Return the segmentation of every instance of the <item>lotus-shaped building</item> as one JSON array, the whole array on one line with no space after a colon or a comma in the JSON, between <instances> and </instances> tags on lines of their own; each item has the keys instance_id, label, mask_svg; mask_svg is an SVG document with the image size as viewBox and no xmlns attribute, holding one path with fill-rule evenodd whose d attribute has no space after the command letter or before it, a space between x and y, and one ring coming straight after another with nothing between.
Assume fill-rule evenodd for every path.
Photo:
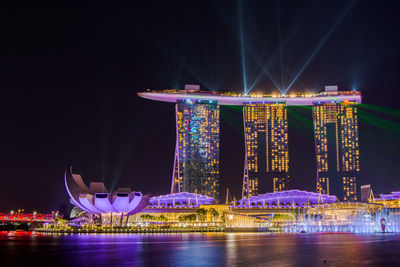
<instances>
[{"instance_id":1,"label":"lotus-shaped building","mask_svg":"<svg viewBox=\"0 0 400 267\"><path fill-rule=\"evenodd\" d=\"M259 207L306 207L311 205L327 203L332 203L337 201L337 197L332 195L323 194L305 191L299 190L284 190L286 191L279 192L260 194L256 196L252 196L249 198L244 198L237 203L236 207L241 207L245 208L254 207L254 208Z\"/></svg>"},{"instance_id":2,"label":"lotus-shaped building","mask_svg":"<svg viewBox=\"0 0 400 267\"><path fill-rule=\"evenodd\" d=\"M120 188L110 193L102 182L92 182L89 187L86 186L82 179L81 175L72 173L72 168L69 164L66 169L65 174L65 185L70 198L71 204L91 214L119 213L130 216L139 212L147 205L151 195L144 195L140 192L135 192L128 188Z\"/></svg>"}]
</instances>

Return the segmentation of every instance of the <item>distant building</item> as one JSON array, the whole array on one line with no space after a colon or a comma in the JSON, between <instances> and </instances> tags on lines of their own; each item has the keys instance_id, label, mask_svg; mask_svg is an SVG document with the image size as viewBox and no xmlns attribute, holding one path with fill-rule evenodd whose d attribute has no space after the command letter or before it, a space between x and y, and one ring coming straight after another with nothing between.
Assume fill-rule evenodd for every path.
<instances>
[{"instance_id":1,"label":"distant building","mask_svg":"<svg viewBox=\"0 0 400 267\"><path fill-rule=\"evenodd\" d=\"M361 202L369 202L369 198L370 198L372 192L371 185L369 184L367 185L362 185L361 188Z\"/></svg>"},{"instance_id":2,"label":"distant building","mask_svg":"<svg viewBox=\"0 0 400 267\"><path fill-rule=\"evenodd\" d=\"M339 103L333 99L329 101L315 101L313 108L314 131L317 168L317 192L336 195L340 200L347 201L357 201L357 193L356 186L357 176L359 172L359 149L358 130L357 107L352 102L346 101Z\"/></svg>"},{"instance_id":3,"label":"distant building","mask_svg":"<svg viewBox=\"0 0 400 267\"><path fill-rule=\"evenodd\" d=\"M286 103L250 103L245 105L243 109L244 121L245 145L245 162L243 184L242 197L256 196L258 195L260 179L266 178L268 173L273 185L273 192L283 191L288 189L289 179L288 173L289 165L288 138L288 129Z\"/></svg>"},{"instance_id":4,"label":"distant building","mask_svg":"<svg viewBox=\"0 0 400 267\"><path fill-rule=\"evenodd\" d=\"M217 199L219 195L219 106L217 101L211 101L182 99L177 101L176 106L176 131L177 135L171 193L178 193L183 192L196 193Z\"/></svg>"}]
</instances>

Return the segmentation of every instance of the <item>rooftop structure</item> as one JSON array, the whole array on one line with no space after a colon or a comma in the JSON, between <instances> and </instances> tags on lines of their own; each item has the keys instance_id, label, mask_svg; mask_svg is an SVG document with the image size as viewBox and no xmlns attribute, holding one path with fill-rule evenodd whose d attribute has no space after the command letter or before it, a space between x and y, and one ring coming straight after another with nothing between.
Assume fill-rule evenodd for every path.
<instances>
[{"instance_id":1,"label":"rooftop structure","mask_svg":"<svg viewBox=\"0 0 400 267\"><path fill-rule=\"evenodd\" d=\"M128 216L139 212L145 207L150 197L149 195L144 195L140 192L135 192L128 188L120 188L113 192L109 192L103 183L91 183L89 187L87 187L82 179L81 175L72 173L72 168L69 164L66 169L65 174L65 185L70 198L71 204L91 214L97 214L116 213L128 215Z\"/></svg>"},{"instance_id":2,"label":"rooftop structure","mask_svg":"<svg viewBox=\"0 0 400 267\"><path fill-rule=\"evenodd\" d=\"M182 193L177 193L158 196L153 197L149 200L148 207L158 208L171 207L177 208L181 207L186 208L184 207L196 208L202 205L209 205L213 203L214 199L210 197L198 194L185 192L180 192Z\"/></svg>"},{"instance_id":3,"label":"rooftop structure","mask_svg":"<svg viewBox=\"0 0 400 267\"><path fill-rule=\"evenodd\" d=\"M238 105L242 106L248 104L265 103L263 104L274 103L286 103L286 105L303 105L312 106L316 104L327 103L343 103L348 102L360 104L361 102L361 93L356 91L327 91L316 94L291 94L283 96L279 95L270 95L258 94L244 95L236 93L221 93L196 90L185 90L169 89L171 90L154 91L141 92L137 94L144 98L158 101L176 103L183 100L196 102L201 101L217 101L219 105Z\"/></svg>"},{"instance_id":4,"label":"rooftop structure","mask_svg":"<svg viewBox=\"0 0 400 267\"><path fill-rule=\"evenodd\" d=\"M337 201L336 196L298 190L286 190L281 192L268 193L241 199L235 207L251 208L252 207L256 208L275 207L306 207L311 205L328 203L332 203Z\"/></svg>"}]
</instances>

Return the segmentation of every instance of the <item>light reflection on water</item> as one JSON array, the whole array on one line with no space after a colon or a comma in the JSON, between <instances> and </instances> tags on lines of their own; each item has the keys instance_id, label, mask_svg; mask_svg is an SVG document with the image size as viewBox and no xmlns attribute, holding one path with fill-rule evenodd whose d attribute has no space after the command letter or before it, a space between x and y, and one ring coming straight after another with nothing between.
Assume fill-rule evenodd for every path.
<instances>
[{"instance_id":1,"label":"light reflection on water","mask_svg":"<svg viewBox=\"0 0 400 267\"><path fill-rule=\"evenodd\" d=\"M35 234L17 233L11 234L2 232L0 236L0 266L32 266L41 264L47 266L180 266L275 266L324 265L331 266L368 265L377 266L387 264L400 264L400 257L398 253L400 246L400 234L338 234L319 233L291 234L245 233L172 234L77 234L73 235Z\"/></svg>"}]
</instances>

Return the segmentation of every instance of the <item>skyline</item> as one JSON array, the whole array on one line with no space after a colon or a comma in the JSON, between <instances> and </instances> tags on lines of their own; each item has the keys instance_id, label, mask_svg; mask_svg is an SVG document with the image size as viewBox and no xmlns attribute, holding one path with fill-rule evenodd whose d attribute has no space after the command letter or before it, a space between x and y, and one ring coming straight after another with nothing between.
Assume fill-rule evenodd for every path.
<instances>
[{"instance_id":1,"label":"skyline","mask_svg":"<svg viewBox=\"0 0 400 267\"><path fill-rule=\"evenodd\" d=\"M4 90L1 116L4 129L0 135L2 142L1 164L3 188L0 195L4 211L13 208L32 208L56 209L61 204L69 205L62 181L65 166L71 162L77 172L84 172L88 180L98 177L115 188L127 186L156 195L170 193L171 169L175 147L174 110L169 104L149 102L135 95L147 88L162 89L176 86L181 89L185 83L199 83L202 88L217 88L222 91L237 87L238 92L243 92L243 85L240 40L237 36L237 7L223 2L213 5L197 3L192 8L183 2L168 3L150 2L123 7L83 6L78 10L58 4L44 8L34 7L10 8L2 20L11 22L10 28L4 30L3 68L1 86ZM267 66L268 59L275 58L270 73L274 80L286 76L286 88L310 56L340 17L339 23L313 57L289 92L300 92L310 88L322 90L322 85L337 84L344 90L359 89L363 95L363 103L360 107L359 121L361 165L358 186L370 183L375 193L387 193L400 189L399 140L400 133L397 72L400 60L396 2L378 3L370 1L354 1L346 16L341 17L350 2L344 0L326 4L315 1L307 1L300 4L274 1L262 4L258 12L253 4L242 3L243 40L249 84L256 80L262 66ZM223 197L227 185L233 184L232 193L238 198L241 194L244 152L241 110L230 107L221 107L221 192ZM300 161L289 166L291 180L305 181L295 186L302 190L315 191L315 172L307 170L307 166L315 167L314 157L303 157L313 151L311 120L309 110L295 107L288 111L289 129L289 152ZM266 73L258 81L256 88L275 88ZM299 151L290 148L292 141L303 145ZM281 11L280 19L271 15L278 7ZM309 27L317 22L319 26L312 31ZM297 134L289 127L301 127ZM280 50L279 43L289 42ZM275 57L274 51L284 51ZM256 61L252 54L261 55ZM179 22L181 17L185 25Z\"/></svg>"}]
</instances>

